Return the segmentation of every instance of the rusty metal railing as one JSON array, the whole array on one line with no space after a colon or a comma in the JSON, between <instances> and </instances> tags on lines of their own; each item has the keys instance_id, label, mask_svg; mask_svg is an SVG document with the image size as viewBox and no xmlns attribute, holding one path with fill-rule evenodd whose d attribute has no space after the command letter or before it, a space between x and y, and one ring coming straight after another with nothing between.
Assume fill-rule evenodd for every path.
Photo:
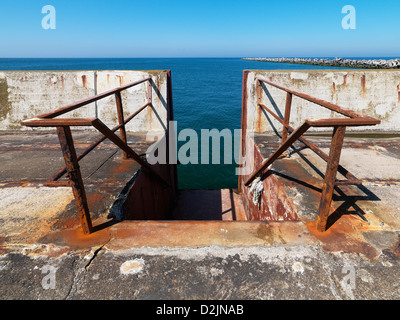
<instances>
[{"instance_id":1,"label":"rusty metal railing","mask_svg":"<svg viewBox=\"0 0 400 320\"><path fill-rule=\"evenodd\" d=\"M283 125L282 138L282 143L270 157L264 160L260 167L254 171L246 181L244 186L249 186L255 178L260 177L262 180L265 175L264 171L292 145L298 140L305 144L319 156L327 162L327 166L322 191L317 220L317 229L322 232L326 230L326 225L330 210L335 185L358 185L363 182L357 178L339 164L340 156L346 129L347 126L368 126L380 124L380 120L354 112L331 103L290 89L260 77L256 78L256 85L257 105L262 108L270 114ZM289 123L293 95L345 116L349 118L342 118L311 120L306 120L296 129L290 126ZM286 102L284 115L283 119L262 103L262 82L270 85L286 92ZM333 132L329 156L325 153L307 139L302 136L310 127L333 127ZM336 175L338 170L347 180L336 180Z\"/></svg>"},{"instance_id":2,"label":"rusty metal railing","mask_svg":"<svg viewBox=\"0 0 400 320\"><path fill-rule=\"evenodd\" d=\"M59 140L65 162L65 166L48 180L43 184L49 186L71 186L77 207L79 217L82 227L84 233L88 234L93 231L93 227L90 216L86 194L78 162L107 138L123 150L123 158L132 158L139 163L146 172L155 178L165 186L170 185L156 170L136 153L127 143L127 137L125 127L126 124L147 107L152 106L152 90L151 77L143 79L111 90L66 106L49 113L43 114L31 119L25 120L21 122L22 125L30 127L56 127ZM115 98L119 124L110 130L102 121L97 118L66 118L54 119L57 117L64 114L104 98L113 95ZM147 100L145 104L124 120L121 92L122 91L142 83L147 83ZM81 126L94 127L104 135L77 156L73 139L71 133L71 127L83 127ZM68 172L69 181L57 181ZM120 132L120 137L115 134L118 129Z\"/></svg>"}]
</instances>

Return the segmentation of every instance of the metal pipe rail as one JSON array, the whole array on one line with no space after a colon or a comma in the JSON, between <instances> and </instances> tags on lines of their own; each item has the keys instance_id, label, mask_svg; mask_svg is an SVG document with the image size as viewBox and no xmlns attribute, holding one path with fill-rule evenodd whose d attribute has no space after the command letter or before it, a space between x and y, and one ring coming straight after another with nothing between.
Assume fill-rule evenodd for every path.
<instances>
[{"instance_id":1,"label":"metal pipe rail","mask_svg":"<svg viewBox=\"0 0 400 320\"><path fill-rule=\"evenodd\" d=\"M107 138L110 140L122 150L124 158L132 158L140 164L144 169L148 173L152 176L164 186L169 186L169 183L150 165L135 152L127 143L125 125L148 106L152 106L152 94L151 77L149 77L108 91L66 106L49 113L43 114L31 119L21 121L21 125L31 127L56 127L59 140L65 162L65 166L48 180L45 183L46 186L61 186L70 185L72 188L81 224L85 234L91 233L93 229L84 186L78 162ZM119 124L110 130L102 121L97 118L68 118L54 119L57 117L64 114L104 98L113 95L115 96ZM145 82L147 82L147 102L130 116L124 120L121 92L122 91ZM81 154L77 155L71 133L71 127L78 126L91 126L95 128L104 135L84 150ZM69 182L63 181L56 181L68 172ZM115 134L116 130L120 130L120 138Z\"/></svg>"},{"instance_id":2,"label":"metal pipe rail","mask_svg":"<svg viewBox=\"0 0 400 320\"><path fill-rule=\"evenodd\" d=\"M321 232L325 231L335 185L354 184L361 184L362 182L339 164L340 156L346 129L347 126L368 126L380 124L380 120L367 116L358 113L323 100L290 89L258 76L256 84L257 105L269 113L283 125L282 138L282 143L269 158L264 160L260 167L254 171L246 181L244 186L249 186L256 177L265 177L264 171L292 145L298 140L302 142L316 153L320 157L327 162L327 167L324 180L320 204L318 213L317 228ZM301 126L295 129L289 125L289 122L293 95L345 116L349 118L329 119L318 119L320 120L309 119L305 120ZM286 92L286 101L284 119L282 119L269 108L262 103L262 83L268 84ZM329 156L308 140L302 136L310 127L333 127L333 132ZM336 180L337 170L348 180Z\"/></svg>"}]
</instances>

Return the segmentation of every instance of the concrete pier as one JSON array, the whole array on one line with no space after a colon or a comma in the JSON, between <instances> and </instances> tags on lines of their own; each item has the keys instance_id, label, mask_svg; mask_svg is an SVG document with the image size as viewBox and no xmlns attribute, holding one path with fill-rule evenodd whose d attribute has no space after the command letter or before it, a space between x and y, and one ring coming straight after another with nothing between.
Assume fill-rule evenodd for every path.
<instances>
[{"instance_id":1,"label":"concrete pier","mask_svg":"<svg viewBox=\"0 0 400 320\"><path fill-rule=\"evenodd\" d=\"M32 141L43 141L42 148L30 148L24 135L2 133L0 137L2 167L8 170L2 170L0 248L0 293L3 299L262 299L398 299L400 295L398 283L400 262L400 227L397 177L388 178L388 172L396 172L399 160L399 139L377 139L368 145L363 139L351 139L345 146L344 154L351 156L354 149L363 165L363 172L372 182L364 186L368 191L365 199L356 193L357 204L366 213L367 223L350 211L334 217L338 220L325 234L319 233L314 229L315 205L318 201L317 176L309 164L315 158L304 150L293 151L290 157L279 160L273 167L278 183L282 185L298 216L298 221L235 221L221 219L210 221L175 220L165 221L116 221L107 216L123 185L117 183L125 181L121 175L131 175L135 170L133 160L121 160L122 154L109 144L98 150L96 157L100 162L83 164L82 172L87 172L89 196L96 231L88 236L82 233L76 214L70 188L46 188L34 183L35 177L40 181L49 171L49 167L61 160L61 153L52 145L48 134L30 135ZM185 200L178 205L180 213L190 220L190 214L204 210L205 217L215 216L211 199L224 199L210 191L196 191L194 197L187 197L192 192L182 190ZM279 142L273 136L257 135L256 148L264 155ZM50 265L55 271L55 289L46 289L42 282ZM44 161L31 161L28 177L23 158L14 156L22 149L29 154L29 159L41 159ZM353 268L356 284L354 289L346 282L349 266ZM226 202L213 205L226 214L233 213ZM386 158L386 168L380 173L375 170L376 164ZM30 179L30 183L16 183L16 177ZM335 200L336 208L346 199L339 195ZM316 137L322 145L326 145L326 139ZM226 191L227 200L236 191ZM52 157L43 157L46 152L54 153ZM136 137L137 146L142 141ZM357 162L350 168L357 169ZM102 166L100 159L107 160ZM109 179L118 174L118 179Z\"/></svg>"},{"instance_id":2,"label":"concrete pier","mask_svg":"<svg viewBox=\"0 0 400 320\"><path fill-rule=\"evenodd\" d=\"M245 157L253 157L255 166L261 165L282 143L278 125L265 119L265 114L257 110L255 77L262 76L313 95L380 118L382 122L377 131L348 130L343 146L341 164L363 181L355 185L338 185L335 190L326 231L321 233L316 227L317 213L324 181L325 163L298 141L268 168L261 195L254 202L253 193L240 176L238 190L177 190L175 206L170 207L172 196L169 188L158 183L134 159L124 159L122 151L107 139L80 163L94 230L89 235L83 232L77 214L77 208L70 186L49 187L43 184L64 163L56 133L46 130L0 131L0 296L4 299L115 299L119 300L170 299L264 300L277 299L349 300L354 299L400 299L400 214L399 191L400 139L395 133L399 104L397 86L398 74L394 71L381 74L358 72L341 73L320 71L307 72L247 71L243 89L243 129L255 134L242 140ZM142 157L152 142L146 139L146 132L127 132L127 140ZM77 130L74 134L75 145L78 151L86 148L96 135L95 131ZM327 153L330 147L331 135L317 131L306 137ZM279 110L285 100L274 90L264 90L261 97ZM314 111L304 105L290 120L292 124L312 115ZM163 109L168 90L160 84L160 94L153 96ZM161 125L171 116L172 108L169 104L169 116L165 109L157 121ZM7 109L5 121L14 113ZM137 92L145 99L144 89ZM327 115L316 112L316 118ZM167 173L175 169L166 167Z\"/></svg>"}]
</instances>

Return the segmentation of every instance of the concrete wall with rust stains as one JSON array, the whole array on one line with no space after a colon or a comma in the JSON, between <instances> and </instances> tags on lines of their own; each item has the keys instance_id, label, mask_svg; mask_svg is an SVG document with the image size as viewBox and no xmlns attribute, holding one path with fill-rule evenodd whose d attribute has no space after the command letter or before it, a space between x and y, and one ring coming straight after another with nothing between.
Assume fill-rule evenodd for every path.
<instances>
[{"instance_id":1,"label":"concrete wall with rust stains","mask_svg":"<svg viewBox=\"0 0 400 320\"><path fill-rule=\"evenodd\" d=\"M126 127L127 131L136 132L163 132L167 125L167 107L166 103L167 83L167 76L166 71L0 71L0 130L32 130L20 125L20 121L34 117L40 114L47 113L64 106L109 90L151 76L152 80L152 86L153 108L148 107L135 117ZM147 102L147 82L121 92L125 117L131 114ZM100 120L111 127L118 124L117 115L114 96L109 96L97 102L97 113ZM96 107L93 103L66 114L60 117L94 117L96 113Z\"/></svg>"},{"instance_id":2,"label":"concrete wall with rust stains","mask_svg":"<svg viewBox=\"0 0 400 320\"><path fill-rule=\"evenodd\" d=\"M289 88L315 97L381 120L381 124L376 126L354 127L348 127L348 131L400 132L400 70L304 70L288 71L276 70L272 71L260 70L250 70L247 76L247 123L248 129L257 132L272 132L275 128L279 134L282 130L282 125L270 116L267 112L256 107L256 83L255 78L259 76ZM290 125L296 128L309 118L320 119L338 117L342 116L298 97L293 97ZM275 112L283 118L286 98L286 92L264 83L263 88L262 103ZM309 130L319 130L313 128Z\"/></svg>"}]
</instances>

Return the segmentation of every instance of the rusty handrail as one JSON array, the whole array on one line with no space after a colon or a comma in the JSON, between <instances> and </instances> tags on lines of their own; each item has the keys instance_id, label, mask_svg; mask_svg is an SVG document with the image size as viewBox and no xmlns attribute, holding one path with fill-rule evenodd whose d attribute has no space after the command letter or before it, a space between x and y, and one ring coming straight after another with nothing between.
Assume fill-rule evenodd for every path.
<instances>
[{"instance_id":1,"label":"rusty handrail","mask_svg":"<svg viewBox=\"0 0 400 320\"><path fill-rule=\"evenodd\" d=\"M299 97L303 99L319 105L328 109L336 112L351 118L365 118L374 119L379 125L380 120L361 114L349 109L344 108L324 100L316 98L306 94L302 93L296 91L280 85L276 83L261 77L257 77L256 80L263 82L282 90L286 92Z\"/></svg>"},{"instance_id":2,"label":"rusty handrail","mask_svg":"<svg viewBox=\"0 0 400 320\"><path fill-rule=\"evenodd\" d=\"M300 136L298 140L300 141L315 152L320 157L327 162L329 158L329 156L324 152L307 139L302 136ZM269 108L262 104L259 104L260 108L261 107L275 117L275 119L279 121L282 125L286 126L288 132L292 133L295 129L289 125L285 124L283 120L277 115L269 109ZM338 167L338 171L349 180L346 181L351 181L359 183L360 181L353 175L347 170L340 165Z\"/></svg>"},{"instance_id":3,"label":"rusty handrail","mask_svg":"<svg viewBox=\"0 0 400 320\"><path fill-rule=\"evenodd\" d=\"M151 77L149 77L144 79L122 86L113 89L99 94L92 97L87 98L80 101L63 107L59 109L57 109L52 112L43 114L36 117L44 119L49 118L53 118L74 110L81 107L99 100L127 89L147 81L151 81Z\"/></svg>"},{"instance_id":4,"label":"rusty handrail","mask_svg":"<svg viewBox=\"0 0 400 320\"><path fill-rule=\"evenodd\" d=\"M327 166L318 214L317 227L318 231L325 231L334 189L335 185L352 184L361 184L361 180L358 179L348 171L339 165L339 161L345 133L347 126L367 126L380 124L380 120L360 114L352 110L346 109L331 103L285 87L261 77L257 77L256 91L257 99L257 105L265 110L269 113L283 125L282 140L281 144L269 158L264 160L259 168L254 170L246 181L244 186L249 186L259 175L262 180L265 176L264 171L290 147L295 142L299 140L309 147L318 155L327 162ZM290 115L293 95L345 116L349 118L323 119L306 119L302 125L296 129L292 128L289 124ZM282 119L269 108L264 105L261 100L262 88L261 83L263 82L287 92L284 119ZM311 127L334 127L329 156L309 141L302 136ZM337 171L344 175L347 180L336 180L336 175ZM289 137L288 132L292 132Z\"/></svg>"},{"instance_id":5,"label":"rusty handrail","mask_svg":"<svg viewBox=\"0 0 400 320\"><path fill-rule=\"evenodd\" d=\"M95 148L102 142L106 139L107 139L107 137L103 135L91 145L81 152L81 154L77 156L78 161L79 161L84 158L87 154ZM112 132L114 132L121 128L124 124L125 125L131 120L139 113L152 103L148 102L143 106L136 111L125 120L123 124L120 124L111 129ZM65 166L51 178L50 181L55 181L62 177L67 171L67 167Z\"/></svg>"},{"instance_id":6,"label":"rusty handrail","mask_svg":"<svg viewBox=\"0 0 400 320\"><path fill-rule=\"evenodd\" d=\"M69 184L72 188L78 209L78 213L84 233L91 233L93 229L84 186L78 162L102 142L107 138L124 151L124 158L132 158L136 161L152 176L164 186L169 186L169 182L164 179L156 170L136 153L133 149L128 146L125 128L125 125L148 106L152 106L152 97L151 77L150 77L122 86L82 100L58 109L52 112L40 115L33 118L21 121L21 125L31 127L56 127L65 162L65 166L44 184L51 186L65 186L65 181L56 181L68 172L69 180ZM109 96L114 94L115 96L119 124L110 130L102 121L97 118L54 118ZM126 119L124 119L121 95L120 92L127 89L147 81L147 102ZM91 126L95 128L104 135L88 147L77 157L75 149L70 127L76 126ZM116 130L120 130L120 138L115 133Z\"/></svg>"}]
</instances>

